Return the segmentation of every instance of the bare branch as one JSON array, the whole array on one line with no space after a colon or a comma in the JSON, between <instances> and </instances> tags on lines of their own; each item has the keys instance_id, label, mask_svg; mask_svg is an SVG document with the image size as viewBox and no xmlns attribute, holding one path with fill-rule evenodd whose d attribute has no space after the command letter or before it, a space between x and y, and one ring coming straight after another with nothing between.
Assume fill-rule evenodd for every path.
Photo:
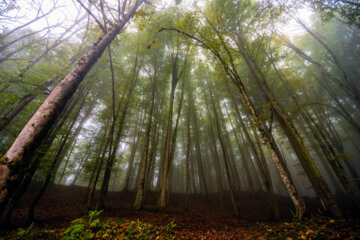
<instances>
[{"instance_id":1,"label":"bare branch","mask_svg":"<svg viewBox=\"0 0 360 240\"><path fill-rule=\"evenodd\" d=\"M76 1L92 16L101 29L105 34L106 30L104 27L93 13L79 0Z\"/></svg>"},{"instance_id":2,"label":"bare branch","mask_svg":"<svg viewBox=\"0 0 360 240\"><path fill-rule=\"evenodd\" d=\"M0 37L0 40L2 40L6 38L8 36L16 31L25 27L43 18L47 16L51 13L56 9L59 8L55 6L46 13L40 16L39 17L40 9L42 8L39 8L38 12L35 18L32 20L22 25L17 27L10 31Z\"/></svg>"}]
</instances>

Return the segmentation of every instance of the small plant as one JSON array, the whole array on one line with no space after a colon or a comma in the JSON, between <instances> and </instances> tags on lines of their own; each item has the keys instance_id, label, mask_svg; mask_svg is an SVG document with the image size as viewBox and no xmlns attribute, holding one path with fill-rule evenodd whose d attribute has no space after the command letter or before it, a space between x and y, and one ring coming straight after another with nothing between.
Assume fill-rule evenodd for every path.
<instances>
[{"instance_id":1,"label":"small plant","mask_svg":"<svg viewBox=\"0 0 360 240\"><path fill-rule=\"evenodd\" d=\"M129 239L144 239L148 238L148 237L156 234L156 230L149 224L143 223L141 221L137 220L138 221L133 221L131 222L126 230L125 234L128 238Z\"/></svg>"},{"instance_id":2,"label":"small plant","mask_svg":"<svg viewBox=\"0 0 360 240\"><path fill-rule=\"evenodd\" d=\"M139 240L142 239L177 239L175 235L174 234L174 227L176 226L174 222L173 221L161 228L154 227L153 225L141 222L142 221L136 220L138 221L132 221L127 227L125 231L125 235L123 239Z\"/></svg>"},{"instance_id":3,"label":"small plant","mask_svg":"<svg viewBox=\"0 0 360 240\"><path fill-rule=\"evenodd\" d=\"M296 210L295 212L290 209L290 210L292 217L292 222L299 223L301 222L301 219L299 218L299 214Z\"/></svg>"},{"instance_id":4,"label":"small plant","mask_svg":"<svg viewBox=\"0 0 360 240\"><path fill-rule=\"evenodd\" d=\"M100 223L99 215L103 212L101 211L89 211L88 216L83 218L79 218L72 221L73 225L67 228L64 232L64 240L73 240L77 239L84 240L90 239L94 237L96 232L103 228L102 227Z\"/></svg>"},{"instance_id":5,"label":"small plant","mask_svg":"<svg viewBox=\"0 0 360 240\"><path fill-rule=\"evenodd\" d=\"M164 226L164 230L163 231L167 234L173 234L174 232L174 228L176 227L176 223L175 225L174 221L171 221L170 223Z\"/></svg>"},{"instance_id":6,"label":"small plant","mask_svg":"<svg viewBox=\"0 0 360 240\"><path fill-rule=\"evenodd\" d=\"M17 238L15 239L26 239L29 235L33 227L34 223L32 223L29 227L25 229L21 228L18 228L18 230L15 237Z\"/></svg>"}]
</instances>

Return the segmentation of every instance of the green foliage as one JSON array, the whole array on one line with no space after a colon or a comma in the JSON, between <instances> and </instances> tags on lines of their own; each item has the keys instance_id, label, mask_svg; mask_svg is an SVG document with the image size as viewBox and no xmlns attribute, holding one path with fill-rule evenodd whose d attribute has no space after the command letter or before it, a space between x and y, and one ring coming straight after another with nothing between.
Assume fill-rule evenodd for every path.
<instances>
[{"instance_id":1,"label":"green foliage","mask_svg":"<svg viewBox=\"0 0 360 240\"><path fill-rule=\"evenodd\" d=\"M110 218L102 221L98 218L102 211L90 211L86 217L76 219L71 222L71 226L65 229L50 229L46 228L42 229L34 229L33 224L24 229L20 228L15 232L8 232L0 233L0 238L5 235L5 239L18 240L46 239L79 240L102 239L106 239L110 240L115 239L127 240L154 239L163 240L178 239L175 232L176 224L172 221L166 225L158 227L147 223L142 222L139 220L125 223L123 219L115 218Z\"/></svg>"},{"instance_id":2,"label":"green foliage","mask_svg":"<svg viewBox=\"0 0 360 240\"><path fill-rule=\"evenodd\" d=\"M177 239L174 229L176 225L173 221L166 225L160 228L137 220L138 221L132 221L128 224L121 224L115 221L110 221L109 225L110 227L106 230L98 232L95 236L96 239L112 239L116 238L126 240L154 239L161 239L165 240L170 239Z\"/></svg>"},{"instance_id":3,"label":"green foliage","mask_svg":"<svg viewBox=\"0 0 360 240\"><path fill-rule=\"evenodd\" d=\"M168 234L173 234L174 232L174 228L176 227L176 223L175 225L174 221L171 221L169 224L165 225L164 230L164 232Z\"/></svg>"},{"instance_id":4,"label":"green foliage","mask_svg":"<svg viewBox=\"0 0 360 240\"><path fill-rule=\"evenodd\" d=\"M114 238L134 240L141 239L176 239L174 230L176 226L173 220L168 224L160 228L154 226L150 224L144 223L138 220L136 221L132 221L128 224L120 224L123 222L118 220L110 219L105 222L100 222L99 216L102 211L89 211L88 216L86 217L76 219L71 222L73 225L69 227L63 232L64 235L63 240L73 240L78 239L82 240L93 239L114 239Z\"/></svg>"},{"instance_id":5,"label":"green foliage","mask_svg":"<svg viewBox=\"0 0 360 240\"><path fill-rule=\"evenodd\" d=\"M100 222L99 215L103 212L101 211L89 211L88 216L85 218L79 218L72 221L73 225L67 228L64 232L64 240L72 240L79 239L83 240L90 239L94 237L96 232L107 227L101 225Z\"/></svg>"},{"instance_id":6,"label":"green foliage","mask_svg":"<svg viewBox=\"0 0 360 240\"><path fill-rule=\"evenodd\" d=\"M138 220L136 221L132 221L128 227L125 233L126 236L130 239L144 239L146 236L151 235L149 236L156 234L156 230L152 228L152 226L141 222Z\"/></svg>"},{"instance_id":7,"label":"green foliage","mask_svg":"<svg viewBox=\"0 0 360 240\"><path fill-rule=\"evenodd\" d=\"M327 0L313 0L309 2L311 2L315 8L322 12L324 20L325 19L329 19L335 16L338 14L345 19L349 24L353 24L360 28L360 3L357 1L347 0L349 1Z\"/></svg>"},{"instance_id":8,"label":"green foliage","mask_svg":"<svg viewBox=\"0 0 360 240\"><path fill-rule=\"evenodd\" d=\"M299 219L299 213L296 211L294 211L290 209L290 210L292 217L292 221L296 223L297 221L297 223L301 222L301 219Z\"/></svg>"},{"instance_id":9,"label":"green foliage","mask_svg":"<svg viewBox=\"0 0 360 240\"><path fill-rule=\"evenodd\" d=\"M29 227L24 229L25 228L18 228L18 230L16 234L16 239L24 239L28 237L33 227L34 223L32 223Z\"/></svg>"},{"instance_id":10,"label":"green foliage","mask_svg":"<svg viewBox=\"0 0 360 240\"><path fill-rule=\"evenodd\" d=\"M61 230L55 229L57 230L51 229L46 229L48 228L42 229L35 229L34 224L33 222L29 227L25 228L19 228L15 231L9 232L0 232L0 239L13 240L30 240L45 239L50 240L61 239L62 235Z\"/></svg>"}]
</instances>

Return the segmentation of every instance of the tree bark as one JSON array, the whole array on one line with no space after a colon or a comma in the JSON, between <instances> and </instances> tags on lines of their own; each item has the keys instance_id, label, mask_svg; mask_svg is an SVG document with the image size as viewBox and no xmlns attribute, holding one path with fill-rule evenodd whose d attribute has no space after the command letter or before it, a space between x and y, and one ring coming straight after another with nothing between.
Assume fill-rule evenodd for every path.
<instances>
[{"instance_id":1,"label":"tree bark","mask_svg":"<svg viewBox=\"0 0 360 240\"><path fill-rule=\"evenodd\" d=\"M149 105L147 124L146 123L144 142L138 175L138 180L137 191L135 201L133 207L134 209L139 210L143 208L144 197L145 187L145 183L148 160L149 160L149 144L151 128L152 124L153 112L155 98L156 86L156 82L157 78L156 73L154 73L150 102L150 107Z\"/></svg>"},{"instance_id":2,"label":"tree bark","mask_svg":"<svg viewBox=\"0 0 360 240\"><path fill-rule=\"evenodd\" d=\"M19 183L19 173L22 169L21 165L27 162L27 157L31 156L34 151L40 144L41 140L49 130L52 125L63 109L66 103L74 93L86 74L101 56L103 52L125 25L134 15L137 9L144 1L135 1L135 4L129 11L125 18L114 25L112 29L107 32L103 37L98 40L84 57L78 62L74 68L57 86L47 98L23 129L5 155L0 160L0 204L4 201L6 197L16 189Z\"/></svg>"},{"instance_id":3,"label":"tree bark","mask_svg":"<svg viewBox=\"0 0 360 240\"><path fill-rule=\"evenodd\" d=\"M104 209L104 204L107 193L111 175L112 168L115 160L117 151L123 131L123 128L125 124L125 120L131 97L138 80L138 76L141 66L137 68L138 62L138 56L136 56L133 71L133 75L131 80L130 87L128 91L124 97L123 95L123 104L119 103L119 108L122 104L122 109L119 120L118 125L116 137L113 143L114 146L111 146L105 169L104 176L100 192L100 197L97 203L96 209Z\"/></svg>"},{"instance_id":4,"label":"tree bark","mask_svg":"<svg viewBox=\"0 0 360 240\"><path fill-rule=\"evenodd\" d=\"M65 162L64 167L59 179L58 184L61 184L61 182L65 174L66 169L71 156L74 148L76 144L76 141L75 141L72 146Z\"/></svg>"},{"instance_id":5,"label":"tree bark","mask_svg":"<svg viewBox=\"0 0 360 240\"><path fill-rule=\"evenodd\" d=\"M274 114L289 140L296 154L315 190L320 199L325 203L335 217L341 217L342 214L334 198L316 166L311 156L302 141L300 136L289 119L289 118L277 99L276 99L267 83L265 78L260 69L257 65L253 57L245 47L247 42L239 35L237 35L235 40L237 44L240 53L244 59L254 79L262 91Z\"/></svg>"},{"instance_id":6,"label":"tree bark","mask_svg":"<svg viewBox=\"0 0 360 240\"><path fill-rule=\"evenodd\" d=\"M218 116L217 111L213 97L211 93L210 94L210 98L212 103L213 111L215 116L216 126L218 137L222 150L224 163L226 172L227 180L229 186L230 196L234 210L235 217L239 217L239 212L234 193L233 179L232 179L229 167L228 158L227 156L225 142L224 142Z\"/></svg>"},{"instance_id":7,"label":"tree bark","mask_svg":"<svg viewBox=\"0 0 360 240\"><path fill-rule=\"evenodd\" d=\"M171 58L172 66L171 86L170 99L169 112L167 129L166 133L164 153L164 158L162 171L161 182L160 186L161 186L160 194L158 202L158 208L163 210L166 206L166 188L168 180L171 158L171 140L172 132L173 112L173 108L175 92L177 84L181 76L183 71L182 70L179 75L178 71L179 59L179 54L178 52ZM186 59L185 62L186 65Z\"/></svg>"}]
</instances>

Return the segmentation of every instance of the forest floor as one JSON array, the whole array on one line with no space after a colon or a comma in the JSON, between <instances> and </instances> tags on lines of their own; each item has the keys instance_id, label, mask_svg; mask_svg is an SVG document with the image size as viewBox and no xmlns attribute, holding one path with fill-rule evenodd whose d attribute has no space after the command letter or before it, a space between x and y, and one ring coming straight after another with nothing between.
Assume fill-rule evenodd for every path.
<instances>
[{"instance_id":1,"label":"forest floor","mask_svg":"<svg viewBox=\"0 0 360 240\"><path fill-rule=\"evenodd\" d=\"M131 207L136 194L129 192L110 192L107 197L106 210L100 214L100 220L71 223L74 219L83 217L85 213L84 199L86 194L86 189L80 187L70 186L52 185L47 190L35 211L36 223L29 228L26 225L27 208L38 189L34 186L30 187L15 211L12 220L13 229L2 233L3 238L8 239L63 239L65 230L70 226L74 226L67 233L69 239L80 239L78 234L76 238L76 227L82 224L87 228L87 237L94 239L287 239L360 239L360 223L359 218L349 218L345 220L335 220L319 214L319 207L313 199L306 199L310 210L314 214L302 221L293 220L290 210L292 205L289 199L282 196L277 196L277 201L280 209L281 221L271 221L271 213L268 198L265 193L242 193L239 197L239 206L240 218L235 218L232 214L230 201L226 198L222 207L219 203L219 196L211 195L206 198L196 195L189 196L189 210L184 210L185 195L181 194L173 194L169 197L171 203L165 212L160 212L156 210L157 193L148 193L144 211L134 211ZM94 223L93 227L89 226Z\"/></svg>"}]
</instances>

